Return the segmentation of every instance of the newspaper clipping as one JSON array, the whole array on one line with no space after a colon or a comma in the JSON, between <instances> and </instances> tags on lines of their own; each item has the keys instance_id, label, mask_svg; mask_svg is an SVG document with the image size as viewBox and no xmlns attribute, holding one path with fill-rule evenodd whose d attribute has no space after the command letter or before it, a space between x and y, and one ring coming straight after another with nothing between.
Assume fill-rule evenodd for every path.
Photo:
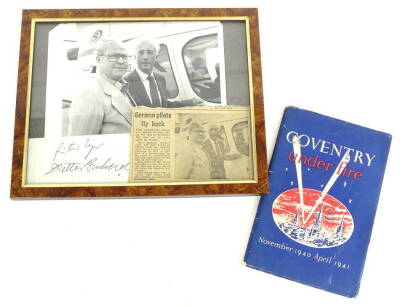
<instances>
[{"instance_id":1,"label":"newspaper clipping","mask_svg":"<svg viewBox=\"0 0 400 306\"><path fill-rule=\"evenodd\" d=\"M213 107L199 107L167 109L155 109L139 107L132 109L132 128L129 183L145 182L189 182L244 181L253 180L254 176L253 158L251 145L249 107L245 106L217 106Z\"/></svg>"}]
</instances>

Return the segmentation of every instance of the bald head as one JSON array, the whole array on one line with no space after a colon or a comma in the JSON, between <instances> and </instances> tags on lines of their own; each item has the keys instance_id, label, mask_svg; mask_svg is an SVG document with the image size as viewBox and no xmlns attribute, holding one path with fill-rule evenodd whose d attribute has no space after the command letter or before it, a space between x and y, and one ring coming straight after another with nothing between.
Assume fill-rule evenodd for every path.
<instances>
[{"instance_id":1,"label":"bald head","mask_svg":"<svg viewBox=\"0 0 400 306\"><path fill-rule=\"evenodd\" d=\"M108 50L114 48L119 47L117 48L125 49L123 43L117 40L110 39L106 39L102 41L101 41L99 45L97 46L96 53L98 55L106 55Z\"/></svg>"},{"instance_id":2,"label":"bald head","mask_svg":"<svg viewBox=\"0 0 400 306\"><path fill-rule=\"evenodd\" d=\"M155 43L150 40L144 40L139 42L136 46L135 51L135 57L137 64L137 68L143 72L150 75L153 71L158 52L158 47Z\"/></svg>"}]
</instances>

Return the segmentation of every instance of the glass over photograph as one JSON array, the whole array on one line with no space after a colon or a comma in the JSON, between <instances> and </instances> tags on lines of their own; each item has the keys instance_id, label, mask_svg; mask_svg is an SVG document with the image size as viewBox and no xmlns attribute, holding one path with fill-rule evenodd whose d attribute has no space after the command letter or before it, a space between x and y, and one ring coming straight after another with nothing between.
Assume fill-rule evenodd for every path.
<instances>
[{"instance_id":1,"label":"glass over photograph","mask_svg":"<svg viewBox=\"0 0 400 306\"><path fill-rule=\"evenodd\" d=\"M26 185L77 184L145 184L151 182L224 182L233 181L254 182L256 170L254 153L255 137L250 88L248 46L245 21L131 21L83 22L39 22L35 23L34 36L31 88L29 104L29 130L27 146L25 181ZM134 110L139 114L157 111L159 117L135 117Z\"/></svg>"}]
</instances>

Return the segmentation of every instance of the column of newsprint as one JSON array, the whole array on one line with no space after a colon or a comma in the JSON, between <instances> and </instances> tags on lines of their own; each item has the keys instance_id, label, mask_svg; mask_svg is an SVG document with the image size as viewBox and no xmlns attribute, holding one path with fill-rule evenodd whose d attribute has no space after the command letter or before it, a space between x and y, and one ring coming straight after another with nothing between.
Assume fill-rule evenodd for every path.
<instances>
[{"instance_id":1,"label":"column of newsprint","mask_svg":"<svg viewBox=\"0 0 400 306\"><path fill-rule=\"evenodd\" d=\"M175 144L174 140L175 118L175 114L172 110L164 109L158 109L142 108L133 108L131 151L131 164L129 182L152 181L168 181L174 179L175 159Z\"/></svg>"}]
</instances>

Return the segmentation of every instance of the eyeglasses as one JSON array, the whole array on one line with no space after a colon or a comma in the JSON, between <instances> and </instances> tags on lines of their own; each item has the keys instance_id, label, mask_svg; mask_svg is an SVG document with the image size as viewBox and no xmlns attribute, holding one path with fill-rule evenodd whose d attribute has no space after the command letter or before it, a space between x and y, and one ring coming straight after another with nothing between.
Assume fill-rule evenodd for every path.
<instances>
[{"instance_id":1,"label":"eyeglasses","mask_svg":"<svg viewBox=\"0 0 400 306\"><path fill-rule=\"evenodd\" d=\"M110 55L99 55L99 57L107 57L109 62L113 63L118 62L120 58L122 59L123 63L127 63L131 60L131 56L120 54L114 54Z\"/></svg>"},{"instance_id":2,"label":"eyeglasses","mask_svg":"<svg viewBox=\"0 0 400 306\"><path fill-rule=\"evenodd\" d=\"M195 129L197 130L193 130L190 132L200 134L205 134L205 131L203 130Z\"/></svg>"}]
</instances>

